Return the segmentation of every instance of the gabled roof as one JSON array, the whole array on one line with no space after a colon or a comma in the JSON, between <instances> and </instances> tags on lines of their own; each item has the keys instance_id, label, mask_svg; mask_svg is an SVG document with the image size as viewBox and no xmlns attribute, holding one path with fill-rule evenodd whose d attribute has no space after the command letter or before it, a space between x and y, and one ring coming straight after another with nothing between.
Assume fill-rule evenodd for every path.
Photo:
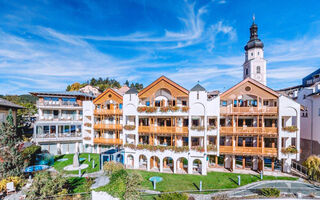
<instances>
[{"instance_id":1,"label":"gabled roof","mask_svg":"<svg viewBox=\"0 0 320 200\"><path fill-rule=\"evenodd\" d=\"M248 82L256 86L262 90L268 93L269 93L274 96L279 97L280 95L279 93L275 91L261 83L255 80L248 77L226 91L221 94L221 98L222 98L227 95L231 93L238 88L244 84Z\"/></svg>"},{"instance_id":2,"label":"gabled roof","mask_svg":"<svg viewBox=\"0 0 320 200\"><path fill-rule=\"evenodd\" d=\"M118 93L118 92L111 88L109 88L107 89L96 98L93 100L93 103L95 103L105 96L106 94L110 92L114 94L116 96L122 100L123 99L122 95Z\"/></svg>"},{"instance_id":3,"label":"gabled roof","mask_svg":"<svg viewBox=\"0 0 320 200\"><path fill-rule=\"evenodd\" d=\"M183 87L166 77L164 76L162 76L160 77L149 85L142 90L140 91L138 95L140 96L142 95L150 89L162 81L164 81L170 85L171 86L175 88L180 91L186 95L188 95L189 91Z\"/></svg>"},{"instance_id":4,"label":"gabled roof","mask_svg":"<svg viewBox=\"0 0 320 200\"><path fill-rule=\"evenodd\" d=\"M0 107L5 107L18 109L22 109L25 108L21 106L13 103L7 100L0 98Z\"/></svg>"},{"instance_id":5,"label":"gabled roof","mask_svg":"<svg viewBox=\"0 0 320 200\"><path fill-rule=\"evenodd\" d=\"M51 96L55 95L60 96L80 96L93 98L96 97L90 94L85 93L78 91L56 91L52 92L48 91L49 92L31 92L29 93L35 96Z\"/></svg>"},{"instance_id":6,"label":"gabled roof","mask_svg":"<svg viewBox=\"0 0 320 200\"><path fill-rule=\"evenodd\" d=\"M133 87L129 89L125 94L138 94L138 90L134 87Z\"/></svg>"},{"instance_id":7,"label":"gabled roof","mask_svg":"<svg viewBox=\"0 0 320 200\"><path fill-rule=\"evenodd\" d=\"M207 90L203 87L199 84L199 83L195 85L190 91L205 91Z\"/></svg>"}]
</instances>

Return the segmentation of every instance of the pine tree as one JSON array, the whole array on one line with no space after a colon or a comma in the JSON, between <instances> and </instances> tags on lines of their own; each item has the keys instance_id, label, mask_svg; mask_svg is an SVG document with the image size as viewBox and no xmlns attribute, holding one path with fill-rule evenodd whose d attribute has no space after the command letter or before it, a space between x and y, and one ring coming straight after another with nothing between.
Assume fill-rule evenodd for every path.
<instances>
[{"instance_id":1,"label":"pine tree","mask_svg":"<svg viewBox=\"0 0 320 200\"><path fill-rule=\"evenodd\" d=\"M14 123L13 115L11 110L9 110L9 113L5 122L1 124L0 131L0 178L2 178L10 176L18 176L22 174L22 170L25 168L24 163L22 155L20 151L19 150L19 145L21 144L22 140L18 133Z\"/></svg>"}]
</instances>

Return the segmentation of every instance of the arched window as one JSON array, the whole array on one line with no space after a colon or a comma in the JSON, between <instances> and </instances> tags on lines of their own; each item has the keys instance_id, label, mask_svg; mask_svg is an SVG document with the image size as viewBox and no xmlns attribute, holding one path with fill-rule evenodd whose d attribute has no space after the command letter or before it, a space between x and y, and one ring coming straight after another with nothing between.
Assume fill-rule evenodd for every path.
<instances>
[{"instance_id":1,"label":"arched window","mask_svg":"<svg viewBox=\"0 0 320 200\"><path fill-rule=\"evenodd\" d=\"M258 65L256 70L259 75L261 72L261 67L259 66Z\"/></svg>"}]
</instances>

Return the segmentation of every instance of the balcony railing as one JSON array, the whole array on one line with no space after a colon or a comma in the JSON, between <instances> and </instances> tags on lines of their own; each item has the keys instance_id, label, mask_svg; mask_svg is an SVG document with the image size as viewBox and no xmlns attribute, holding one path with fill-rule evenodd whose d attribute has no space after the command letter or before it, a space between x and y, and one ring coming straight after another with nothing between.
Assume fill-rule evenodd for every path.
<instances>
[{"instance_id":1,"label":"balcony railing","mask_svg":"<svg viewBox=\"0 0 320 200\"><path fill-rule=\"evenodd\" d=\"M78 102L62 101L42 101L44 102L37 101L37 106L47 106L51 107L49 106L56 107L80 107L83 105L76 103Z\"/></svg>"},{"instance_id":2,"label":"balcony railing","mask_svg":"<svg viewBox=\"0 0 320 200\"><path fill-rule=\"evenodd\" d=\"M259 155L276 156L277 154L277 148L271 148L263 147L265 148L259 147L249 147L231 146L220 146L219 149L220 153L225 154L244 155Z\"/></svg>"},{"instance_id":3,"label":"balcony railing","mask_svg":"<svg viewBox=\"0 0 320 200\"><path fill-rule=\"evenodd\" d=\"M106 109L95 109L94 112L95 115L122 115L123 111L122 113L122 109L114 109L110 110Z\"/></svg>"},{"instance_id":4,"label":"balcony railing","mask_svg":"<svg viewBox=\"0 0 320 200\"><path fill-rule=\"evenodd\" d=\"M278 132L278 131L277 127L220 127L220 133L223 134L277 134Z\"/></svg>"},{"instance_id":5,"label":"balcony railing","mask_svg":"<svg viewBox=\"0 0 320 200\"><path fill-rule=\"evenodd\" d=\"M50 133L36 134L35 137L38 138L53 138L51 139L55 138L57 139L58 138L67 138L78 137L82 137L82 136L81 132L77 132L73 133L57 133L59 134L54 133Z\"/></svg>"},{"instance_id":6,"label":"balcony railing","mask_svg":"<svg viewBox=\"0 0 320 200\"><path fill-rule=\"evenodd\" d=\"M221 106L220 109L221 114L275 114L278 112L278 108L276 107L270 107L266 106L258 107L230 107L232 106L227 107Z\"/></svg>"},{"instance_id":7,"label":"balcony railing","mask_svg":"<svg viewBox=\"0 0 320 200\"><path fill-rule=\"evenodd\" d=\"M94 124L94 129L103 129L118 130L122 130L122 125L120 124Z\"/></svg>"},{"instance_id":8,"label":"balcony railing","mask_svg":"<svg viewBox=\"0 0 320 200\"><path fill-rule=\"evenodd\" d=\"M82 119L82 116L76 117L71 116L61 117L48 116L50 117L39 116L41 117L37 117L37 121L82 121L83 117Z\"/></svg>"},{"instance_id":9,"label":"balcony railing","mask_svg":"<svg viewBox=\"0 0 320 200\"><path fill-rule=\"evenodd\" d=\"M123 140L122 139L108 138L94 138L94 143L97 144L106 144L117 145L121 145L123 144Z\"/></svg>"},{"instance_id":10,"label":"balcony railing","mask_svg":"<svg viewBox=\"0 0 320 200\"><path fill-rule=\"evenodd\" d=\"M154 126L139 126L138 129L139 133L144 133L167 134L188 134L188 127L172 127Z\"/></svg>"}]
</instances>

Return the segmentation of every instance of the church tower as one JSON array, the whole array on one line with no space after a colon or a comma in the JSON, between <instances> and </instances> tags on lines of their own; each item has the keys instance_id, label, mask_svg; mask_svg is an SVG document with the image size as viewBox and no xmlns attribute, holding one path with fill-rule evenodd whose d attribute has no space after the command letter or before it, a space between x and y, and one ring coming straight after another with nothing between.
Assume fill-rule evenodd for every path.
<instances>
[{"instance_id":1,"label":"church tower","mask_svg":"<svg viewBox=\"0 0 320 200\"><path fill-rule=\"evenodd\" d=\"M257 35L258 28L254 21L255 19L253 16L253 22L250 28L250 40L249 40L244 48L245 50L245 61L243 65L243 77L244 79L248 77L249 77L265 85L267 84L266 79L266 61L264 58L264 53L263 49L264 45L258 37L258 33Z\"/></svg>"}]
</instances>

